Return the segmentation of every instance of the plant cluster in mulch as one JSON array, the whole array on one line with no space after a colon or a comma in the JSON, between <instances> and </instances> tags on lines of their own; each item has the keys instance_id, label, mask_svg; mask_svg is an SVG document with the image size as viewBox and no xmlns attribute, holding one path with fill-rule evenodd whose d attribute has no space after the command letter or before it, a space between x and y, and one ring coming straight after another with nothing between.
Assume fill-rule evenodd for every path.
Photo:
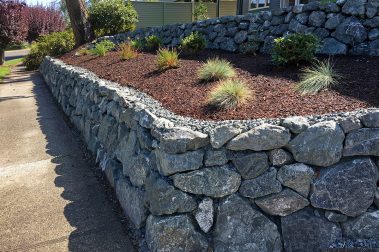
<instances>
[{"instance_id":1,"label":"plant cluster in mulch","mask_svg":"<svg viewBox=\"0 0 379 252\"><path fill-rule=\"evenodd\" d=\"M315 95L302 95L295 90L301 71L300 67L292 66L278 67L272 64L270 56L262 55L244 55L215 50L207 50L192 54L180 54L180 67L160 72L156 71L156 54L142 52L135 58L125 61L120 60L120 51L110 52L102 57L90 55L75 56L75 50L61 57L65 63L85 68L95 73L102 78L117 82L122 85L135 88L150 95L162 103L164 107L180 115L201 119L219 120L236 119L274 118L301 115L322 114L349 111L361 108L379 107L379 57L345 56L333 57L334 69L343 77L338 85L319 92ZM233 110L218 110L208 104L208 94L218 85L217 81L205 83L199 80L198 75L199 68L210 58L227 59L235 68L237 78L245 82L255 94L255 98Z\"/></svg>"}]
</instances>

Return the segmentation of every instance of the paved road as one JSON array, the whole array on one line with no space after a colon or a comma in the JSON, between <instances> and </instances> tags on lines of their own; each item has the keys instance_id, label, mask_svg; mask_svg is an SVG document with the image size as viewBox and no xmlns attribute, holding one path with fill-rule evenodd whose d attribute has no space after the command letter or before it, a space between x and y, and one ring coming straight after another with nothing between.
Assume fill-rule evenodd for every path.
<instances>
[{"instance_id":1,"label":"paved road","mask_svg":"<svg viewBox=\"0 0 379 252\"><path fill-rule=\"evenodd\" d=\"M28 49L21 49L23 50L19 50L7 51L5 53L5 59L6 61L9 60L20 58L28 54L30 50Z\"/></svg>"},{"instance_id":2,"label":"paved road","mask_svg":"<svg viewBox=\"0 0 379 252\"><path fill-rule=\"evenodd\" d=\"M119 217L115 207L106 194L102 184L95 175L91 166L84 157L81 148L81 143L65 122L65 117L61 114L40 75L35 72L25 73L22 68L17 67L11 76L0 83L0 251L81 251L134 251Z\"/></svg>"}]
</instances>

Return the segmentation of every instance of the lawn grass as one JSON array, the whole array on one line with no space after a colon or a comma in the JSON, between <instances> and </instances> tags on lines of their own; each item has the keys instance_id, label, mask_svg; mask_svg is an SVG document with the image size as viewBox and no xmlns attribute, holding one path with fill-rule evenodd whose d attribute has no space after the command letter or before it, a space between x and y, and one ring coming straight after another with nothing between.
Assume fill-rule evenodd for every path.
<instances>
[{"instance_id":1,"label":"lawn grass","mask_svg":"<svg viewBox=\"0 0 379 252\"><path fill-rule=\"evenodd\" d=\"M15 66L23 61L23 58L17 58L19 59L15 59L4 62L6 63L2 66L0 66L0 80L4 79L4 77L11 73L11 68Z\"/></svg>"}]
</instances>

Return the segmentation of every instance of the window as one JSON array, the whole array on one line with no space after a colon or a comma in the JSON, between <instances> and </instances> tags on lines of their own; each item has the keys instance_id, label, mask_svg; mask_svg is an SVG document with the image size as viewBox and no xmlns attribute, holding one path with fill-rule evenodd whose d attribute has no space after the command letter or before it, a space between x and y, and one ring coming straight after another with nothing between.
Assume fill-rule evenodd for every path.
<instances>
[{"instance_id":1,"label":"window","mask_svg":"<svg viewBox=\"0 0 379 252\"><path fill-rule=\"evenodd\" d=\"M285 8L291 6L293 6L299 4L305 4L309 2L309 0L281 0L280 3L281 8Z\"/></svg>"},{"instance_id":2,"label":"window","mask_svg":"<svg viewBox=\"0 0 379 252\"><path fill-rule=\"evenodd\" d=\"M254 9L265 8L269 7L270 3L270 0L250 0L250 9Z\"/></svg>"}]
</instances>

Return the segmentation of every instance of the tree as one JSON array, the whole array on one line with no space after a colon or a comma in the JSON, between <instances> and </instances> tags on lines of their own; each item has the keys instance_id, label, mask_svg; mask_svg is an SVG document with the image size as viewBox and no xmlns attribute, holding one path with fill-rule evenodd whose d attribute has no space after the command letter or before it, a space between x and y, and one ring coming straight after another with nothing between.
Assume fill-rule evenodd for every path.
<instances>
[{"instance_id":1,"label":"tree","mask_svg":"<svg viewBox=\"0 0 379 252\"><path fill-rule=\"evenodd\" d=\"M78 46L90 41L94 38L94 34L90 23L88 19L89 19L88 11L85 4L84 0L65 0L65 5L67 9L70 19L71 26L73 30L75 38L76 45Z\"/></svg>"},{"instance_id":2,"label":"tree","mask_svg":"<svg viewBox=\"0 0 379 252\"><path fill-rule=\"evenodd\" d=\"M1 12L0 19L0 65L4 64L4 53L5 49L8 45L12 43L21 42L26 38L27 30L27 23L25 13L25 7L26 7L25 3L21 3L17 0L0 0L0 14Z\"/></svg>"}]
</instances>

